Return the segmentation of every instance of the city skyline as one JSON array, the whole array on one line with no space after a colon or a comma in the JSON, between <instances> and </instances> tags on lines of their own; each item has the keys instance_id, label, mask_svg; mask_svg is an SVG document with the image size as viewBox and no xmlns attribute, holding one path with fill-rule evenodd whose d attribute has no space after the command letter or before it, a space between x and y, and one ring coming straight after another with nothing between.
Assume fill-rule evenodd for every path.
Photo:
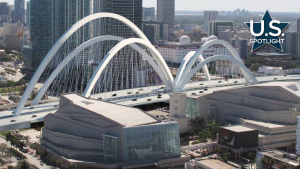
<instances>
[{"instance_id":1,"label":"city skyline","mask_svg":"<svg viewBox=\"0 0 300 169\"><path fill-rule=\"evenodd\" d=\"M300 13L298 6L300 6L300 1L292 0L287 0L283 3L279 0L272 0L274 1L269 0L265 1L255 0L250 1L248 0L234 0L222 1L224 0L206 1L204 6L203 4L202 6L203 1L195 0L176 0L175 10L178 11L182 10L193 11L217 10L220 11L232 11L237 9L237 8L241 9L245 9L250 11L253 12L260 12L264 11L269 10L273 12L291 12ZM143 6L146 7L153 7L157 8L157 4L156 6L157 1L155 0L143 0ZM0 2L7 2L10 4L14 4L14 0L0 0ZM215 5L217 2L218 6ZM190 5L192 4L197 4L195 5ZM259 4L259 6L257 5L255 4ZM28 0L26 0L27 3Z\"/></svg>"}]
</instances>

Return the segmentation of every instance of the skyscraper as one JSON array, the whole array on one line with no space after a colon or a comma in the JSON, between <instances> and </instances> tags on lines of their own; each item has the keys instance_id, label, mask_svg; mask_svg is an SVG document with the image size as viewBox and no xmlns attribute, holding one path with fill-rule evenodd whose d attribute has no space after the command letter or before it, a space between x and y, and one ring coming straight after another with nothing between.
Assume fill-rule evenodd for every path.
<instances>
[{"instance_id":1,"label":"skyscraper","mask_svg":"<svg viewBox=\"0 0 300 169\"><path fill-rule=\"evenodd\" d=\"M32 54L32 56L25 55L27 63L24 63L28 73L31 75L38 67L51 48L62 35L74 24L78 21L87 16L91 14L91 0L72 0L68 1L60 0L31 0L29 10L30 8L30 18L28 22L30 22L31 48L25 48L24 54ZM73 34L61 48L59 51L62 57L69 53L82 43L90 39L90 28L89 24L87 24ZM78 55L78 57L82 57L85 53L85 51ZM86 60L78 59L82 61ZM79 63L85 63L84 61Z\"/></svg>"},{"instance_id":2,"label":"skyscraper","mask_svg":"<svg viewBox=\"0 0 300 169\"><path fill-rule=\"evenodd\" d=\"M30 22L30 1L27 1L26 8L27 6L26 11L26 23L28 28L29 28Z\"/></svg>"},{"instance_id":3,"label":"skyscraper","mask_svg":"<svg viewBox=\"0 0 300 169\"><path fill-rule=\"evenodd\" d=\"M0 15L9 15L9 8L8 3L4 2L1 2L0 5Z\"/></svg>"},{"instance_id":4,"label":"skyscraper","mask_svg":"<svg viewBox=\"0 0 300 169\"><path fill-rule=\"evenodd\" d=\"M292 57L297 56L297 34L296 32L292 32L288 31L290 32L285 32L283 37L280 38L283 39L284 39L282 46L283 48L283 52L285 53L289 53Z\"/></svg>"},{"instance_id":5,"label":"skyscraper","mask_svg":"<svg viewBox=\"0 0 300 169\"><path fill-rule=\"evenodd\" d=\"M248 43L247 39L243 39L239 40L239 54L242 59L247 59L248 53L248 44L246 43Z\"/></svg>"},{"instance_id":6,"label":"skyscraper","mask_svg":"<svg viewBox=\"0 0 300 169\"><path fill-rule=\"evenodd\" d=\"M297 55L299 59L300 57L300 17L297 21Z\"/></svg>"},{"instance_id":7,"label":"skyscraper","mask_svg":"<svg viewBox=\"0 0 300 169\"><path fill-rule=\"evenodd\" d=\"M55 44L58 39L72 26L78 21L92 13L92 7L91 0L52 0L53 5L52 16L52 44ZM77 47L83 43L91 38L90 24L85 24L83 27L76 31L76 33L65 43L64 48L64 53L69 53ZM78 55L77 60L82 64L86 64L88 60L88 54L86 53L88 50Z\"/></svg>"},{"instance_id":8,"label":"skyscraper","mask_svg":"<svg viewBox=\"0 0 300 169\"><path fill-rule=\"evenodd\" d=\"M218 20L218 16L219 12L217 11L204 11L204 27L205 31L208 31L209 29L209 22L211 21Z\"/></svg>"},{"instance_id":9,"label":"skyscraper","mask_svg":"<svg viewBox=\"0 0 300 169\"><path fill-rule=\"evenodd\" d=\"M30 46L23 49L24 61L24 72L29 76L25 76L29 79L33 74L40 64L43 59L51 48L53 44L52 43L52 1L46 0L31 0L30 3L30 19L29 17L30 23Z\"/></svg>"},{"instance_id":10,"label":"skyscraper","mask_svg":"<svg viewBox=\"0 0 300 169\"><path fill-rule=\"evenodd\" d=\"M175 0L157 0L157 20L166 23L164 24L168 24L169 34L174 34L174 29L175 25L174 21L175 15Z\"/></svg>"},{"instance_id":11,"label":"skyscraper","mask_svg":"<svg viewBox=\"0 0 300 169\"><path fill-rule=\"evenodd\" d=\"M155 8L153 7L149 7L151 8L143 8L143 20L154 20L155 18Z\"/></svg>"},{"instance_id":12,"label":"skyscraper","mask_svg":"<svg viewBox=\"0 0 300 169\"><path fill-rule=\"evenodd\" d=\"M25 0L15 0L14 3L15 7L14 22L19 22L24 23L25 21Z\"/></svg>"},{"instance_id":13,"label":"skyscraper","mask_svg":"<svg viewBox=\"0 0 300 169\"><path fill-rule=\"evenodd\" d=\"M132 87L132 86L136 86L135 82L136 82L138 72L146 71L141 69L140 64L143 63L143 59L139 53L130 47L126 47L120 51L118 55L115 56L107 70L114 70L107 73L113 78L105 79L109 85L102 90L109 90L128 89ZM138 28L142 30L142 18L143 0L94 0L93 7L94 13L104 12L108 12L117 14L122 16L126 18L135 24ZM103 18L99 22L95 22L93 26L94 27L93 34L94 32L94 37L98 36L109 35L117 36L125 38L135 38L137 37L136 33L131 30L128 26L121 22L114 19L107 18ZM93 64L97 66L104 57L118 42L114 41L107 41L102 43L94 49L94 53L98 53L93 62ZM125 73L121 73L122 71L123 68Z\"/></svg>"},{"instance_id":14,"label":"skyscraper","mask_svg":"<svg viewBox=\"0 0 300 169\"><path fill-rule=\"evenodd\" d=\"M9 8L8 3L4 2L1 2L0 5L0 26L3 26L3 23L7 23L9 20Z\"/></svg>"}]
</instances>

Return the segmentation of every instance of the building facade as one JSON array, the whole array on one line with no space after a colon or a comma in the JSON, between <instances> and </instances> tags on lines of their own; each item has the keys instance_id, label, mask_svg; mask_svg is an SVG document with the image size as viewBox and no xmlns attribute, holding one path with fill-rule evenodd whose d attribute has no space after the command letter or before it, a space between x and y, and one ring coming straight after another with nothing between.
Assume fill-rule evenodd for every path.
<instances>
[{"instance_id":1,"label":"building facade","mask_svg":"<svg viewBox=\"0 0 300 169\"><path fill-rule=\"evenodd\" d=\"M20 38L22 37L24 32L24 28L22 23L4 23L3 26L3 31L4 43L4 47L10 49L18 50L20 49L19 42Z\"/></svg>"},{"instance_id":2,"label":"building facade","mask_svg":"<svg viewBox=\"0 0 300 169\"><path fill-rule=\"evenodd\" d=\"M123 54L117 54L111 62L114 62L111 69L121 71L117 65L130 65L133 71L120 72L115 76L113 80L109 81L110 85L110 90L126 89L130 88L135 85L135 79L137 79L138 73L136 72L145 73L145 70L141 70L139 65L144 62L142 56L135 50L128 46L124 48L118 53L125 53ZM108 12L117 14L122 16L133 22L141 31L143 26L143 20L142 16L143 10L143 4L142 0L97 0L93 2L93 7L94 13L103 12ZM93 31L94 37L98 36L109 35L117 36L125 38L136 38L137 36L135 32L131 30L128 26L121 22L114 19L109 18L105 18L100 20L101 21L93 25L94 30ZM93 60L94 69L95 69L108 52L119 42L113 41L107 41L103 42L96 47L94 52L99 54ZM134 59L131 61L132 55Z\"/></svg>"},{"instance_id":3,"label":"building facade","mask_svg":"<svg viewBox=\"0 0 300 169\"><path fill-rule=\"evenodd\" d=\"M297 21L297 57L300 58L300 17Z\"/></svg>"},{"instance_id":4,"label":"building facade","mask_svg":"<svg viewBox=\"0 0 300 169\"><path fill-rule=\"evenodd\" d=\"M92 0L74 0L70 1L60 0L53 0L52 3L52 44L55 44L58 39L72 26L78 21L85 17L90 15L92 12ZM67 54L74 50L77 47L91 38L91 24L86 24L78 30L76 32L73 36L70 37L68 41L64 44L63 48L64 48L62 52ZM78 62L78 65L86 65L89 59L89 54L90 50L87 49L83 52L77 55L76 61Z\"/></svg>"},{"instance_id":5,"label":"building facade","mask_svg":"<svg viewBox=\"0 0 300 169\"><path fill-rule=\"evenodd\" d=\"M152 44L159 44L160 42L164 42L163 43L168 41L168 24L164 24L163 22L155 21L143 21L143 31L144 33Z\"/></svg>"},{"instance_id":6,"label":"building facade","mask_svg":"<svg viewBox=\"0 0 300 169\"><path fill-rule=\"evenodd\" d=\"M262 149L279 148L285 147L289 150L295 149L297 124L297 118L300 114L298 110L300 105L300 95L299 91L300 87L299 83L295 82L270 82L272 83L261 84L239 88L224 91L220 91L198 97L199 107L199 115L205 118L209 118L211 108L215 108L216 121L224 125L234 125L238 124L250 128L258 130L259 135L258 136L259 141L258 144L258 148ZM230 100L226 99L230 97Z\"/></svg>"},{"instance_id":7,"label":"building facade","mask_svg":"<svg viewBox=\"0 0 300 169\"><path fill-rule=\"evenodd\" d=\"M143 21L146 20L155 20L155 7L151 7L147 8L143 8Z\"/></svg>"},{"instance_id":8,"label":"building facade","mask_svg":"<svg viewBox=\"0 0 300 169\"><path fill-rule=\"evenodd\" d=\"M53 8L52 1L44 0L31 0L30 3L30 18L29 16L30 23L29 28L30 26L30 43L26 48L23 54L24 56L24 69L24 73L28 75L28 80L31 77L42 61L53 45L52 28L52 10ZM33 54L31 56L27 55L29 54Z\"/></svg>"},{"instance_id":9,"label":"building facade","mask_svg":"<svg viewBox=\"0 0 300 169\"><path fill-rule=\"evenodd\" d=\"M218 37L219 37L219 32L229 30L233 30L233 21L224 21L216 20L214 21L210 21L208 24L208 34L209 36L214 35Z\"/></svg>"},{"instance_id":10,"label":"building facade","mask_svg":"<svg viewBox=\"0 0 300 169\"><path fill-rule=\"evenodd\" d=\"M25 0L15 0L14 3L14 22L19 22L24 23L25 21Z\"/></svg>"},{"instance_id":11,"label":"building facade","mask_svg":"<svg viewBox=\"0 0 300 169\"><path fill-rule=\"evenodd\" d=\"M9 7L8 3L4 2L1 2L0 5L0 26L3 26L3 23L5 23L9 22Z\"/></svg>"},{"instance_id":12,"label":"building facade","mask_svg":"<svg viewBox=\"0 0 300 169\"><path fill-rule=\"evenodd\" d=\"M41 144L68 161L70 159L76 159L81 161L81 165L89 167L89 163L94 162L93 167L108 168L129 168L136 165L143 166L152 166L159 161L164 164L164 160L171 160L169 163L181 161L180 142L177 122L161 122L149 115L139 109L116 105L109 103L88 99L74 94L70 94L61 96L58 112L45 116L45 126L42 133Z\"/></svg>"},{"instance_id":13,"label":"building facade","mask_svg":"<svg viewBox=\"0 0 300 169\"><path fill-rule=\"evenodd\" d=\"M218 18L219 12L217 11L204 11L204 30L207 31L209 30L209 22L216 20L218 20Z\"/></svg>"},{"instance_id":14,"label":"building facade","mask_svg":"<svg viewBox=\"0 0 300 169\"><path fill-rule=\"evenodd\" d=\"M169 34L173 35L174 33L175 21L175 0L157 0L157 20L162 22L166 24L168 24Z\"/></svg>"}]
</instances>

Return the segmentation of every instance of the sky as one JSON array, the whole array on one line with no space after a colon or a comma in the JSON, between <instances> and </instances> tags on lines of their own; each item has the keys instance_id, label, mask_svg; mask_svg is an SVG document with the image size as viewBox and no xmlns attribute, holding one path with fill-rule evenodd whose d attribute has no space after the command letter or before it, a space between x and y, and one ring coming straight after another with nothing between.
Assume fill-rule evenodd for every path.
<instances>
[{"instance_id":1,"label":"sky","mask_svg":"<svg viewBox=\"0 0 300 169\"><path fill-rule=\"evenodd\" d=\"M260 11L258 12L269 10L273 12L300 12L300 0L176 0L176 10L181 10L198 11L209 10L228 11L232 11L238 8L243 9L245 9L251 11ZM147 7L156 7L156 4L157 0L143 0L144 6ZM0 2L8 2L9 4L13 4L15 0L0 0Z\"/></svg>"},{"instance_id":2,"label":"sky","mask_svg":"<svg viewBox=\"0 0 300 169\"><path fill-rule=\"evenodd\" d=\"M251 11L264 11L269 10L275 12L300 12L300 0L176 0L175 9L178 10L200 11L209 10L228 11L232 11L238 8L243 9L245 9ZM144 0L143 2L145 7L156 7L156 4L157 0Z\"/></svg>"}]
</instances>

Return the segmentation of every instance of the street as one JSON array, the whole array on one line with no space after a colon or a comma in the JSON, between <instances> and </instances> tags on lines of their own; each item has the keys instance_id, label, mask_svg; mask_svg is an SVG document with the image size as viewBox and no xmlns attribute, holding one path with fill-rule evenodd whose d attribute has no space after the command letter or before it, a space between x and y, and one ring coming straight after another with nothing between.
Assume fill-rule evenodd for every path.
<instances>
[{"instance_id":1,"label":"street","mask_svg":"<svg viewBox=\"0 0 300 169\"><path fill-rule=\"evenodd\" d=\"M50 169L51 167L46 165L45 163L42 167L40 164L40 159L39 161L37 157L34 157L34 154L31 155L27 153L24 153L20 151L17 148L17 150L25 156L27 157L27 160L29 163L34 165L40 169ZM6 140L4 138L0 137L0 143L6 143L8 147L12 147L16 149L14 146L10 146L12 145L8 142L6 142ZM15 163L11 164L14 165L14 164Z\"/></svg>"}]
</instances>

